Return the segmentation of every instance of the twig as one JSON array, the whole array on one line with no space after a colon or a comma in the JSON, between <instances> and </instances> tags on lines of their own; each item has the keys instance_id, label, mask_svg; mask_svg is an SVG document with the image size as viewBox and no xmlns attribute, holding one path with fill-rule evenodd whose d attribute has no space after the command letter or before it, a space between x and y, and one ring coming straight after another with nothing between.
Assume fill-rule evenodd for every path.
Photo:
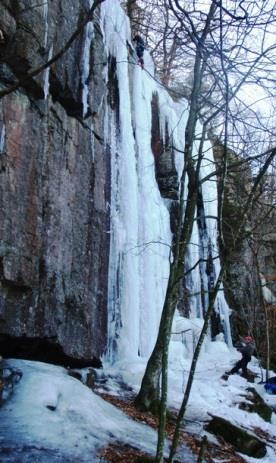
<instances>
[{"instance_id":1,"label":"twig","mask_svg":"<svg viewBox=\"0 0 276 463\"><path fill-rule=\"evenodd\" d=\"M81 23L79 27L75 30L69 39L63 47L49 60L37 68L30 71L15 84L6 90L0 91L0 99L9 94L14 92L21 86L28 81L29 78L37 76L39 74L54 63L63 56L64 53L70 48L72 44L81 33L88 22L92 21L96 7L106 0L94 0L93 4L85 18Z\"/></svg>"}]
</instances>

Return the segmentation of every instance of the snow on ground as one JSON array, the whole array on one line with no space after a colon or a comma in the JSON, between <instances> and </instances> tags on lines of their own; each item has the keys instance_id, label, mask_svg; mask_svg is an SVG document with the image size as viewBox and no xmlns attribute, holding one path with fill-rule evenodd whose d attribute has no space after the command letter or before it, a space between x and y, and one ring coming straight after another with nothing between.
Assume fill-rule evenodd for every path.
<instances>
[{"instance_id":1,"label":"snow on ground","mask_svg":"<svg viewBox=\"0 0 276 463\"><path fill-rule=\"evenodd\" d=\"M78 380L69 376L64 368L38 362L19 360L12 360L7 363L22 370L23 376L20 382L15 387L14 393L1 409L0 436L0 462L30 462L45 461L49 463L58 462L93 462L100 461L96 456L97 450L108 443L118 441L139 447L150 453L155 452L156 440L155 432L147 426L137 423L130 419L122 412L95 394ZM9 448L14 449L9 456Z\"/></svg>"},{"instance_id":2,"label":"snow on ground","mask_svg":"<svg viewBox=\"0 0 276 463\"><path fill-rule=\"evenodd\" d=\"M118 351L122 359L113 365L105 364L104 373L111 375L108 384L112 393L118 392L118 376L138 391L147 360L138 357L138 352L148 356L158 326L169 262L165 246L171 241L168 212L156 185L153 160L150 144L151 136L151 99L154 92L158 93L162 131L165 135L165 121L173 138L174 145L181 150L183 146L177 132L184 134L185 119L187 115L182 101L178 107L160 87L154 78L153 64L149 54L145 50L145 72L135 63L130 63L126 43L131 43L131 33L128 21L116 0L108 0L102 4L102 25L107 49L116 59L119 90L121 96L119 112L121 144L110 135L114 164L112 168L112 178L117 179L118 185L111 185L114 196L111 206L112 238L115 242L110 260L115 269L109 283L110 290L119 286L122 290L119 313L117 306L117 299L110 291L116 306L110 312L109 329L110 343L119 338ZM1 408L0 433L0 461L27 463L39 461L54 463L98 461L96 454L98 449L110 442L118 441L139 447L144 450L154 454L156 442L155 432L148 427L134 422L120 411L99 397L60 367L36 362L13 360L11 364L23 370L23 377L10 400ZM248 383L238 375L231 376L226 383L220 377L240 355L229 349L221 338L215 342L205 341L196 372L186 416L188 428L203 432L202 423L208 419L210 414L219 415L247 428L258 427L276 437L276 419L274 415L270 425L257 416L239 409L238 404L246 393ZM188 373L192 352L202 325L202 319L176 321L173 338L170 351L169 406L179 408ZM87 97L86 76L88 72L88 53L93 32L91 24L86 30L82 68L83 98L84 114L87 109ZM135 261L131 250L151 241L155 246L147 252L136 252L139 262ZM269 447L267 456L262 459L262 463L276 463L276 448ZM204 194L214 209L212 181L206 185ZM230 333L226 303L220 301L225 319L225 331ZM208 231L215 247L216 229L208 222ZM276 398L265 395L265 399L270 401L276 408ZM199 274L193 276L195 284L199 285ZM252 363L251 368L258 372L257 362ZM192 241L197 245L198 239L195 233ZM198 260L198 252L194 251L194 262ZM0 134L0 152L4 136ZM179 157L176 162L181 167L183 161ZM115 208L120 197L120 211ZM120 269L120 286L116 279ZM211 209L206 215L216 215ZM264 392L262 386L257 386L257 390ZM135 123L132 127L130 113ZM7 449L5 454L1 451L1 447ZM113 318L116 326L111 329ZM132 208L128 208L130 196ZM14 456L8 453L11 448ZM246 458L252 463L254 459Z\"/></svg>"},{"instance_id":3,"label":"snow on ground","mask_svg":"<svg viewBox=\"0 0 276 463\"><path fill-rule=\"evenodd\" d=\"M267 445L267 455L262 459L262 463L276 463L276 416L273 412L271 423L267 423L257 414L244 411L239 408L239 403L245 400L246 388L254 386L239 375L231 375L227 382L220 377L240 358L240 354L234 349L229 349L225 343L220 340L213 342L206 340L196 369L191 395L186 414L186 429L200 434L204 434L203 426L212 414L227 419L237 426L243 427L249 431L253 432L253 428L260 428L274 438L274 443ZM179 340L171 342L170 351L169 394L169 406L178 409L181 403L191 361L190 349L192 337L186 346ZM141 360L131 364L121 361L111 367L106 366L106 371L115 376L120 372L121 379L138 391L146 363ZM254 371L260 377L256 379L256 390L276 411L276 397L265 393L263 386L257 383L261 381L261 371L257 360L253 358L249 365L250 370ZM261 461L242 455L249 463ZM189 326L193 325L199 329L198 319L194 319Z\"/></svg>"},{"instance_id":4,"label":"snow on ground","mask_svg":"<svg viewBox=\"0 0 276 463\"><path fill-rule=\"evenodd\" d=\"M156 435L151 428L133 421L122 412L105 401L76 379L71 377L64 368L38 362L19 360L9 360L9 365L23 370L23 378L15 387L14 393L1 409L0 434L0 461L6 463L26 463L43 462L60 463L100 461L97 455L99 449L109 443L119 441L139 448L150 453L155 453ZM253 385L238 375L230 376L227 382L221 379L221 375L238 359L240 354L230 350L224 342L219 340L214 342L205 341L196 372L186 416L186 429L201 435L204 433L203 426L211 413L226 418L232 422L249 430L258 427L276 439L276 415L272 415L272 423L265 422L256 414L239 409L238 403L244 399L248 387ZM189 342L185 344L178 339L170 343L169 405L177 409L180 405L191 359ZM138 390L145 366L145 360L141 359L137 362L121 361L113 365L106 364L100 374L109 378L107 385L111 394L117 394L121 380ZM261 461L264 463L276 463L276 443L271 442L267 447L268 453ZM256 384L256 388L276 409L276 396L270 396L264 392L263 386ZM257 360L250 362L250 369L260 374ZM260 461L241 455L250 463ZM193 462L192 455L188 451L186 461ZM196 320L194 326L199 327Z\"/></svg>"}]
</instances>

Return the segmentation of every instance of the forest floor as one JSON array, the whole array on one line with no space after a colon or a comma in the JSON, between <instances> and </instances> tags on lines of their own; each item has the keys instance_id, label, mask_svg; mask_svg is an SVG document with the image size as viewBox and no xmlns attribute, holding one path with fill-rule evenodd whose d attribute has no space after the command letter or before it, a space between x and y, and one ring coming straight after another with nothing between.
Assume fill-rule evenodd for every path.
<instances>
[{"instance_id":1,"label":"forest floor","mask_svg":"<svg viewBox=\"0 0 276 463\"><path fill-rule=\"evenodd\" d=\"M0 463L102 463L153 463L156 448L158 421L151 413L142 413L135 408L134 403L145 368L145 362L140 360L106 365L101 369L96 370L86 369L71 371L65 368L40 362L10 359L5 361L6 367L22 371L22 378L15 384L11 396L1 405L0 434ZM232 351L228 353L224 344L215 342L210 344L202 355L197 368L181 434L181 441L174 463L197 463L203 437L207 436L204 463L276 463L276 417L274 412L269 420L265 420L257 413L250 410L251 405L250 390L252 386L276 410L276 397L265 393L260 376L256 378L254 385L239 375L233 375L225 382L223 375L239 355ZM258 460L240 453L231 445L207 431L206 427L212 416L218 416L225 419L262 440L267 450L265 457ZM189 370L189 358L180 355L179 349L174 349L173 367L169 372L168 421L166 431L165 456L167 456L175 424L177 411L181 403ZM257 362L252 360L251 365L255 375L261 373ZM94 375L94 383L88 386L88 374Z\"/></svg>"},{"instance_id":2,"label":"forest floor","mask_svg":"<svg viewBox=\"0 0 276 463\"><path fill-rule=\"evenodd\" d=\"M157 431L158 425L158 419L151 413L140 412L134 405L134 396L128 395L126 397L123 391L121 396L104 393L99 393L102 398L113 405L117 407L134 420L147 425ZM148 463L154 461L151 456L128 445L121 445L118 443L109 445L101 451L101 454L108 463ZM208 440L204 453L205 461L210 463L214 462L233 463L246 463L246 460L237 454L233 446L221 439L217 444ZM182 430L180 437L180 442L187 445L195 456L196 461L200 451L202 443L200 437L195 434ZM168 421L166 428L166 436L170 441L173 436L175 426L175 422L177 414L176 410L169 410Z\"/></svg>"}]
</instances>

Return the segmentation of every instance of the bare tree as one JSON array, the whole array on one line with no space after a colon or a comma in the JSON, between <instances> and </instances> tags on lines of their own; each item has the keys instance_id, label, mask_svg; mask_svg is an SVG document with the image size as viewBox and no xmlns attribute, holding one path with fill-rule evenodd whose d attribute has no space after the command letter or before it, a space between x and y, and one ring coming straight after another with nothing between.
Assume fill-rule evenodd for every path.
<instances>
[{"instance_id":1,"label":"bare tree","mask_svg":"<svg viewBox=\"0 0 276 463\"><path fill-rule=\"evenodd\" d=\"M169 459L169 463L173 463L173 458L176 452L180 433L180 427L184 417L190 394L196 366L204 338L207 332L208 326L216 298L223 279L223 275L227 266L227 261L224 261L221 267L221 270L216 282L215 286L211 293L207 312L204 319L204 323L193 356L191 366L188 377L188 379L181 407L177 419ZM276 154L276 148L271 149L263 165L257 175L246 200L242 211L243 223L245 223L247 219L247 214L250 212L252 205L254 199L258 193L258 189ZM241 223L240 226L237 230L234 237L234 243L238 242L243 236L243 228Z\"/></svg>"},{"instance_id":2,"label":"bare tree","mask_svg":"<svg viewBox=\"0 0 276 463\"><path fill-rule=\"evenodd\" d=\"M233 9L227 10L221 1L214 0L200 9L193 2L189 8L183 8L179 1L168 0L167 4L177 20L179 30L186 38L182 43L184 49L189 42L189 53L194 55L193 75L189 100L189 112L185 130L184 165L180 183L180 195L177 226L172 248L172 258L166 294L162 312L158 336L155 346L148 362L139 393L136 398L136 405L143 409L151 409L159 412L159 435L156 462L163 462L163 442L166 418L168 352L172 322L179 295L179 287L183 278L184 264L193 227L200 185L204 182L199 173L204 155L204 142L210 129L216 132L222 140L223 151L221 164L214 167L213 176L220 174L222 181L221 186L218 220L222 223L222 209L225 179L230 175L233 163L247 162L248 150L244 152L242 148L250 138L255 124L260 128L256 108L245 102L243 106L250 114L251 118L247 124L237 116L241 111L243 92L250 85L256 85L261 71L265 74L266 65L271 59L276 46L266 41L265 33L262 33L259 49L250 48L248 36L264 26L270 27L271 9L255 9L254 2L250 2L249 8L245 11L241 2L234 2ZM209 304L203 333L196 351L195 365L212 312L216 295L225 270L224 265L216 285L209 295ZM262 167L261 171L266 172L275 157L275 149L266 150L258 148L258 161ZM256 192L253 185L251 193L247 195L244 202L242 224L252 206ZM239 158L229 163L228 144L238 151ZM233 237L233 248L240 239L243 230L240 225ZM202 132L197 149L198 136L197 128L200 120L202 124ZM221 246L224 253L230 252L224 245L222 226L221 231ZM191 388L193 376L193 370L188 384ZM160 377L162 370L161 397L160 403ZM267 126L265 133L270 136L271 130ZM268 140L264 140L262 148L266 146ZM188 391L185 401L190 396ZM251 139L251 150L254 143Z\"/></svg>"}]
</instances>

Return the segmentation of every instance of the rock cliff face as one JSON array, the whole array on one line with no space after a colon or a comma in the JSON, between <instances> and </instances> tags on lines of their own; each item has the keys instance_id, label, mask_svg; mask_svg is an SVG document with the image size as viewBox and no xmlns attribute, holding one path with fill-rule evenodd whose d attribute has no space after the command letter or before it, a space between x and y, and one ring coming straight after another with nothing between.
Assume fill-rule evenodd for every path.
<instances>
[{"instance_id":1,"label":"rock cliff face","mask_svg":"<svg viewBox=\"0 0 276 463\"><path fill-rule=\"evenodd\" d=\"M151 146L155 159L155 164L156 178L162 197L170 199L177 200L179 195L179 183L177 170L175 165L174 152L171 146L171 143L167 124L165 127L165 135L162 137L160 126L159 110L158 95L154 94L151 102L152 110L152 123Z\"/></svg>"},{"instance_id":2,"label":"rock cliff face","mask_svg":"<svg viewBox=\"0 0 276 463\"><path fill-rule=\"evenodd\" d=\"M0 92L20 81L18 90L0 99L0 281L0 352L5 356L18 356L74 365L77 358L81 365L87 363L98 365L100 358L114 339L108 340L108 300L113 289L108 288L109 277L108 268L115 265L110 256L110 235L115 226L111 224L111 168L123 154L116 151L117 147L111 147L114 138L120 146L121 99L116 61L104 42L99 7L95 12L93 20L83 30L66 53L46 70L33 79L26 74L46 62L59 51L82 22L92 4L90 0L45 2L40 6L28 1L5 0L0 6L0 29L4 38L0 44ZM167 156L160 129L158 99L152 99L152 143L162 148L156 153L156 176L162 196L170 198L177 197L178 180L172 152ZM115 286L121 287L123 278L119 268L115 271L118 280ZM115 18L118 5L109 14ZM122 324L119 314L118 325Z\"/></svg>"},{"instance_id":3,"label":"rock cliff face","mask_svg":"<svg viewBox=\"0 0 276 463\"><path fill-rule=\"evenodd\" d=\"M183 148L184 120L179 124L175 103L152 82L151 76L154 72L149 54L146 60L149 71L143 76L130 43L131 32L117 1L104 2L105 22L96 9L93 20L82 31L67 52L49 68L32 79L28 73L55 56L82 22L92 4L91 0L45 1L41 6L29 1L4 0L0 5L0 92L19 81L19 89L0 100L0 353L6 356L20 356L69 364L77 359L97 365L107 349L113 351L120 347L119 337L126 338L121 352L133 351L134 355L148 355L154 339L147 340L148 328L153 339L158 326L168 268L168 250L177 215L179 154ZM200 297L211 284L219 269L211 268L209 263L193 271L182 289L188 295L179 310L186 316L202 317L208 300ZM209 184L209 194L213 199L204 213L203 204L198 204L197 226L194 230L189 258L190 268L203 255L208 261L211 248L217 249L216 234L208 220L203 223L200 214L215 215L216 193ZM228 323L228 306L220 294L212 332L213 336L223 329L231 338ZM172 150L170 136L179 127L181 143L174 140L173 146L178 146L178 153ZM140 248L142 242L147 249L137 253L132 250ZM102 29L110 39L105 45ZM224 328L218 319L226 320ZM130 337L134 348L130 350Z\"/></svg>"},{"instance_id":4,"label":"rock cliff face","mask_svg":"<svg viewBox=\"0 0 276 463\"><path fill-rule=\"evenodd\" d=\"M237 339L240 334L253 333L257 343L259 357L266 358L265 319L267 317L269 324L271 352L271 359L275 363L275 336L276 332L275 315L275 275L276 269L275 262L275 214L269 204L273 204L271 194L273 190L269 177L264 180L266 186L259 192L252 211L244 222L241 214L242 206L246 200L252 184L252 173L249 167L242 169L238 166L228 177L225 187L225 192L222 212L223 216L223 231L226 253L221 257L227 260L227 269L224 284L225 294L229 305L233 311L232 318L232 330L233 338ZM228 253L226 249L232 249L234 230L242 226L242 238L233 251ZM214 140L213 149L216 161L220 165L223 152L223 148L221 144ZM240 160L233 151L228 149L229 162Z\"/></svg>"},{"instance_id":5,"label":"rock cliff face","mask_svg":"<svg viewBox=\"0 0 276 463\"><path fill-rule=\"evenodd\" d=\"M107 206L109 199L109 160L101 139L104 120L104 101L107 93L103 73L107 63L100 28L96 18L94 25L94 41L90 44L87 27L79 36L67 53L52 66L50 71L43 71L36 79L25 78L20 89L0 100L0 330L0 351L5 355L13 354L29 338L34 339L40 351L49 347L48 342L61 348L68 356L84 359L98 359L103 352L106 341L106 311L109 240L109 216ZM0 4L0 27L4 38L0 45L0 91L17 81L57 52L65 43L88 11L89 2L75 0L50 2L32 6L34 2L6 0ZM87 96L86 86L89 86L89 102ZM21 340L21 344L14 344L16 338ZM37 349L29 344L28 351Z\"/></svg>"}]
</instances>

